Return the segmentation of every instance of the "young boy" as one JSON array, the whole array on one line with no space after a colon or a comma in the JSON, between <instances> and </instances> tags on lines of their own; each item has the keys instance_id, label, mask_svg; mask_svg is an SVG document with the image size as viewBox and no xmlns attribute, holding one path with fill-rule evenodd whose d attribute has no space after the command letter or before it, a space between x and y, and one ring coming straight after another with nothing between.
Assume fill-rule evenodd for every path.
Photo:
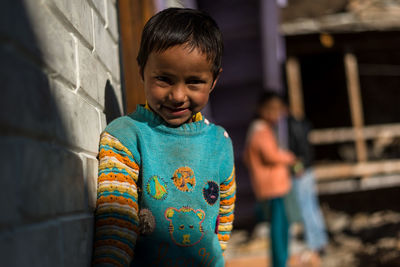
<instances>
[{"instance_id":1,"label":"young boy","mask_svg":"<svg viewBox=\"0 0 400 267\"><path fill-rule=\"evenodd\" d=\"M247 137L245 152L245 162L249 170L254 193L262 208L265 214L270 220L270 227L271 253L272 267L286 267L289 254L289 226L292 209L288 209L290 203L288 198L291 185L288 167L294 164L296 160L294 155L290 152L279 147L275 133L275 129L283 112L283 103L279 95L272 91L270 92L264 92L257 105L256 118L250 126Z\"/></svg>"},{"instance_id":2,"label":"young boy","mask_svg":"<svg viewBox=\"0 0 400 267\"><path fill-rule=\"evenodd\" d=\"M140 50L137 58L144 85L147 102L145 106L138 105L134 113L114 120L101 135L99 156L100 162L99 169L94 258L94 266L224 266L223 252L231 232L236 188L232 145L227 133L221 128L204 119L199 111L205 106L221 72L221 60L223 47L221 34L214 20L202 12L189 9L170 8L160 12L150 19L143 31Z\"/></svg>"}]
</instances>

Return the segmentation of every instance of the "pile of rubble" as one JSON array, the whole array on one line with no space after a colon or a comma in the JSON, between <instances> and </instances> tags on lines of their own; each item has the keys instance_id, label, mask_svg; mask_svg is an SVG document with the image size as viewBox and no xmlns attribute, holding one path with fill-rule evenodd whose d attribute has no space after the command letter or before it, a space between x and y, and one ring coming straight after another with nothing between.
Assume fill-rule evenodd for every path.
<instances>
[{"instance_id":1,"label":"pile of rubble","mask_svg":"<svg viewBox=\"0 0 400 267\"><path fill-rule=\"evenodd\" d=\"M338 266L345 267L349 266L376 267L385 267L400 266L400 213L388 210L371 213L358 213L352 216L345 213L331 210L325 206L323 210L325 216L330 237L330 242L323 260L323 267L334 267Z\"/></svg>"}]
</instances>

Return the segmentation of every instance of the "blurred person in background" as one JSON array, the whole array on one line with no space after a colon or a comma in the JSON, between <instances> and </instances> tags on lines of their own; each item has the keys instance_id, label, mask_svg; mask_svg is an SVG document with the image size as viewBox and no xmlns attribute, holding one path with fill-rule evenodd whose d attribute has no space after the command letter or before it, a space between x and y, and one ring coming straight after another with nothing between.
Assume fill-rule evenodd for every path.
<instances>
[{"instance_id":1,"label":"blurred person in background","mask_svg":"<svg viewBox=\"0 0 400 267\"><path fill-rule=\"evenodd\" d=\"M289 143L289 149L295 154L297 161L292 167L292 180L293 190L299 205L301 215L305 232L305 240L308 247L311 251L310 253L303 253L300 258L300 262L308 262L316 266L320 266L320 254L322 254L327 243L327 237L324 220L320 208L316 192L315 176L312 169L313 155L313 151L308 139L308 135L311 129L311 124L304 116L291 112L287 119Z\"/></svg>"},{"instance_id":2,"label":"blurred person in background","mask_svg":"<svg viewBox=\"0 0 400 267\"><path fill-rule=\"evenodd\" d=\"M291 218L288 198L291 187L291 183L289 167L295 164L296 158L292 153L279 147L276 137L276 131L277 125L284 112L284 104L280 96L274 92L264 92L257 105L256 113L256 117L250 126L247 136L244 161L249 170L254 193L264 213L265 217L269 217L270 223L271 255L273 267L286 267L289 253L289 229Z\"/></svg>"}]
</instances>

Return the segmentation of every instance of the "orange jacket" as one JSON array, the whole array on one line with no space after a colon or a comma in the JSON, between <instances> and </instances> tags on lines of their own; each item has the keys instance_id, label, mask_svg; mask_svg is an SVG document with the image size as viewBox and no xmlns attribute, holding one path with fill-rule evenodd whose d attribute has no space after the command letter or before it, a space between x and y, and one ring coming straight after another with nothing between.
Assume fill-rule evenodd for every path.
<instances>
[{"instance_id":1,"label":"orange jacket","mask_svg":"<svg viewBox=\"0 0 400 267\"><path fill-rule=\"evenodd\" d=\"M278 147L276 139L272 130L268 123L262 120L256 120L251 126L247 138L245 153L245 162L249 170L254 192L258 200L273 198L283 196L289 192L291 185L288 169L288 166L294 162L294 157L290 152L282 150Z\"/></svg>"}]
</instances>

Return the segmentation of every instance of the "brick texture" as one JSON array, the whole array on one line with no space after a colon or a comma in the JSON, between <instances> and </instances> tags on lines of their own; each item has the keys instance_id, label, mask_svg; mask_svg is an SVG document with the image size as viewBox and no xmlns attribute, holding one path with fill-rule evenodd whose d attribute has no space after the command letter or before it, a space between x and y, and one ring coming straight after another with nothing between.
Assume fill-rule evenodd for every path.
<instances>
[{"instance_id":1,"label":"brick texture","mask_svg":"<svg viewBox=\"0 0 400 267\"><path fill-rule=\"evenodd\" d=\"M0 186L4 189L0 197L2 213L0 217L0 249L3 253L2 266L61 266L90 266L93 234L93 215L96 199L96 187L98 163L96 159L100 134L106 125L108 117L106 93L113 95L118 106L117 113L123 110L120 73L118 23L116 1L106 0L48 0L34 1L28 0L14 1L9 0L0 2L0 79L2 90L0 101L0 144L3 149L0 159L2 172Z\"/></svg>"}]
</instances>

